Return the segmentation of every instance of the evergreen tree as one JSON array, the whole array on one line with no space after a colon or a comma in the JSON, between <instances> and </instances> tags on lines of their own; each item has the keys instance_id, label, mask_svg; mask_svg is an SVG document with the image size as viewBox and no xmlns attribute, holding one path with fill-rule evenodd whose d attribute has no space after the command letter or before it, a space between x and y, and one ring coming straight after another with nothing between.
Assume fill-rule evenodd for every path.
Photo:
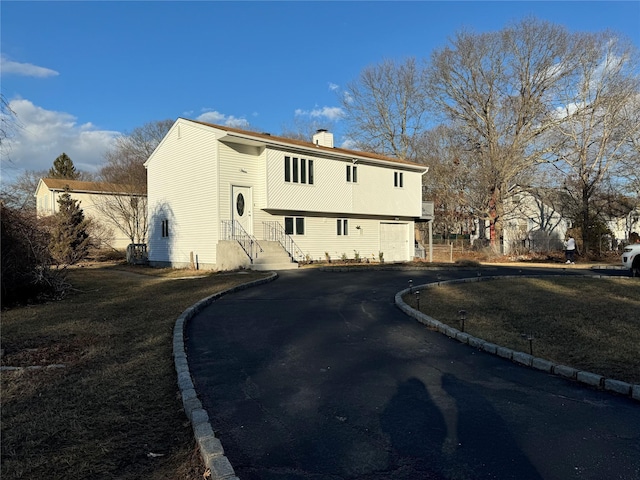
<instances>
[{"instance_id":1,"label":"evergreen tree","mask_svg":"<svg viewBox=\"0 0 640 480\"><path fill-rule=\"evenodd\" d=\"M67 154L63 152L62 154L55 159L53 163L53 167L49 170L48 175L51 178L66 179L75 180L79 178L80 174L77 172L73 162Z\"/></svg>"},{"instance_id":2,"label":"evergreen tree","mask_svg":"<svg viewBox=\"0 0 640 480\"><path fill-rule=\"evenodd\" d=\"M54 218L54 223L50 247L51 255L58 263L67 264L74 264L86 257L90 242L88 231L89 221L85 219L83 210L80 207L80 203L76 200L72 199L67 188L58 200L59 209Z\"/></svg>"}]
</instances>

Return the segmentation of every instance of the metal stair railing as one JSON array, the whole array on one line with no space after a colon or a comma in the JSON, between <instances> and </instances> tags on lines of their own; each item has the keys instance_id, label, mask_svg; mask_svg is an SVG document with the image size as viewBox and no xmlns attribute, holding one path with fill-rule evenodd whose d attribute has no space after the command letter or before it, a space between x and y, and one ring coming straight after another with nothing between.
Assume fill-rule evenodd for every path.
<instances>
[{"instance_id":1,"label":"metal stair railing","mask_svg":"<svg viewBox=\"0 0 640 480\"><path fill-rule=\"evenodd\" d=\"M222 220L221 240L233 240L238 242L249 258L252 264L257 257L259 253L264 251L254 236L247 233L238 221L234 220Z\"/></svg>"},{"instance_id":2,"label":"metal stair railing","mask_svg":"<svg viewBox=\"0 0 640 480\"><path fill-rule=\"evenodd\" d=\"M284 227L278 221L270 221L268 222L263 222L263 239L267 241L277 241L285 250L289 255L293 261L299 262L304 260L305 256L301 249L299 248L290 235L286 234Z\"/></svg>"}]
</instances>

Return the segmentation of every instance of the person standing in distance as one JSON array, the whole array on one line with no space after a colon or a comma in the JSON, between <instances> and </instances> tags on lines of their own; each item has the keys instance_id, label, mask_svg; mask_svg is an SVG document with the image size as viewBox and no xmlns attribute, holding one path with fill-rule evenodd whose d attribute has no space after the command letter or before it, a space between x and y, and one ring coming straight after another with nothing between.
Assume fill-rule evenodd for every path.
<instances>
[{"instance_id":1,"label":"person standing in distance","mask_svg":"<svg viewBox=\"0 0 640 480\"><path fill-rule=\"evenodd\" d=\"M570 234L568 238L565 242L565 246L566 264L575 264L575 257L576 243L574 237Z\"/></svg>"}]
</instances>

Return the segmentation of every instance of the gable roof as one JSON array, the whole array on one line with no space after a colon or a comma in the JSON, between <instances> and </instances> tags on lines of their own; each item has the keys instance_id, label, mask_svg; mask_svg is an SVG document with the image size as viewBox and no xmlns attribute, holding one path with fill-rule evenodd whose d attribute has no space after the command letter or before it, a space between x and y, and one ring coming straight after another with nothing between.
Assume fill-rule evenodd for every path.
<instances>
[{"instance_id":1,"label":"gable roof","mask_svg":"<svg viewBox=\"0 0 640 480\"><path fill-rule=\"evenodd\" d=\"M408 167L419 168L424 170L428 170L427 166L414 162L398 158L381 155L374 153L317 145L313 143L284 137L274 136L267 133L260 133L243 130L231 127L213 124L184 118L177 119L213 128L227 132L230 138L234 137L238 139L256 140L264 144L292 148L301 149L318 152L318 151L332 155L353 159L370 160L377 163L379 162L397 164ZM225 136L219 140L225 140Z\"/></svg>"},{"instance_id":2,"label":"gable roof","mask_svg":"<svg viewBox=\"0 0 640 480\"><path fill-rule=\"evenodd\" d=\"M36 191L43 185L49 190L58 191L63 191L68 187L70 191L81 193L112 194L126 194L145 195L145 192L132 186L107 182L94 182L52 178L41 178Z\"/></svg>"}]
</instances>

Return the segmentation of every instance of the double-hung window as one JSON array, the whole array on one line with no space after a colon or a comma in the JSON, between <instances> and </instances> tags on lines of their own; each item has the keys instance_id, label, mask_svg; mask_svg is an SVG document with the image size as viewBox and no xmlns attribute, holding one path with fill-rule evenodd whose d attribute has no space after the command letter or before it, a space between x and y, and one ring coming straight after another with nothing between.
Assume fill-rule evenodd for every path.
<instances>
[{"instance_id":1,"label":"double-hung window","mask_svg":"<svg viewBox=\"0 0 640 480\"><path fill-rule=\"evenodd\" d=\"M353 165L347 165L346 168L346 181L350 183L357 183L357 166Z\"/></svg>"},{"instance_id":2,"label":"double-hung window","mask_svg":"<svg viewBox=\"0 0 640 480\"><path fill-rule=\"evenodd\" d=\"M298 158L296 157L284 156L284 178L285 182L289 183L314 184L314 161L311 159Z\"/></svg>"},{"instance_id":3,"label":"double-hung window","mask_svg":"<svg viewBox=\"0 0 640 480\"><path fill-rule=\"evenodd\" d=\"M394 172L394 187L402 188L403 186L403 172Z\"/></svg>"},{"instance_id":4,"label":"double-hung window","mask_svg":"<svg viewBox=\"0 0 640 480\"><path fill-rule=\"evenodd\" d=\"M285 159L284 170L285 182L291 182L291 157L285 156L284 161Z\"/></svg>"}]
</instances>

